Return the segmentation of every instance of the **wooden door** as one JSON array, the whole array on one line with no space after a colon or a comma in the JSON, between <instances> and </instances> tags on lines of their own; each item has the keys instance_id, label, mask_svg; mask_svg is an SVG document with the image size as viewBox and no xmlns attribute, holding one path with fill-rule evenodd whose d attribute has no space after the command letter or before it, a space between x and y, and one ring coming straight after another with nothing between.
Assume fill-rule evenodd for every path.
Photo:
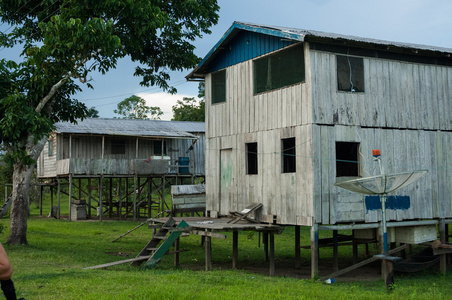
<instances>
[{"instance_id":1,"label":"wooden door","mask_svg":"<svg viewBox=\"0 0 452 300\"><path fill-rule=\"evenodd\" d=\"M233 162L232 155L232 149L221 149L220 152L220 206L219 204L220 210L219 214L224 215L229 214L230 208L231 193L234 182Z\"/></svg>"}]
</instances>

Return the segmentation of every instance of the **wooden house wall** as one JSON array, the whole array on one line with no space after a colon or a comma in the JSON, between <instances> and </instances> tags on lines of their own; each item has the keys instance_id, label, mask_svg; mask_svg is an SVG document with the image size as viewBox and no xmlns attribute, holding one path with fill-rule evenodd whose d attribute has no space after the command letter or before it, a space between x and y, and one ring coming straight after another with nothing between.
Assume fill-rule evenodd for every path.
<instances>
[{"instance_id":1,"label":"wooden house wall","mask_svg":"<svg viewBox=\"0 0 452 300\"><path fill-rule=\"evenodd\" d=\"M318 51L311 51L310 59L312 68L313 123L323 124L357 125L369 127L382 127L416 129L433 130L452 130L452 67L444 66L365 57L363 58L364 70L365 92L361 93L353 92L342 92L337 90L336 54Z\"/></svg>"},{"instance_id":2,"label":"wooden house wall","mask_svg":"<svg viewBox=\"0 0 452 300\"><path fill-rule=\"evenodd\" d=\"M69 134L59 134L54 141L54 156L48 156L48 144L45 145L44 150L41 154L38 163L38 177L54 177L58 174L67 174L69 169L79 169L76 174L89 174L96 175L96 170L104 174L109 174L110 170L114 174L133 174L134 170L138 171L137 167L129 162L136 159L145 160L154 155L154 141L162 139L138 138L138 151L136 151L137 137L114 137L106 136L104 139L104 152L102 156L102 136L80 135L74 135L70 138ZM198 133L199 138L192 151L187 152L193 140L189 139L165 139L167 150L166 155L171 156L171 164L176 164L179 157L189 157L190 160L195 160L196 165L194 170L196 175L204 175L205 170L204 149L205 144L204 133ZM125 152L122 154L112 154L112 139L120 139L125 141ZM150 168L148 166L141 171L149 170L157 170L161 173L162 168ZM73 159L72 163L69 159Z\"/></svg>"},{"instance_id":3,"label":"wooden house wall","mask_svg":"<svg viewBox=\"0 0 452 300\"><path fill-rule=\"evenodd\" d=\"M364 197L341 190L333 185L336 181L335 141L359 142L361 146L363 176L378 174L377 164L371 160L371 150L378 148L382 150L384 171L388 173L425 169L429 171L419 182L401 190L396 194L410 196L411 206L407 210L388 210L388 219L395 220L442 217L452 217L451 199L449 195L452 190L452 177L448 174L452 168L451 133L437 130L451 129L452 119L452 68L364 57L365 93L337 92L335 54L309 50L305 48L306 82L256 95L253 94L253 76L251 60L231 66L226 69L226 102L210 104L210 74L206 74L206 192L207 210L213 215L225 215L232 211L240 211L253 202L259 202L264 205L259 219L269 222L275 220L280 224L310 225L314 222L326 224L357 221L376 222L380 216L378 212L366 210ZM296 137L297 173L281 173L281 138ZM258 142L258 175L246 175L245 146L247 142Z\"/></svg>"},{"instance_id":4,"label":"wooden house wall","mask_svg":"<svg viewBox=\"0 0 452 300\"><path fill-rule=\"evenodd\" d=\"M313 126L313 140L320 141L320 151L313 151L317 157L314 161L314 181L315 205L321 205L321 209L317 208L316 222L330 224L341 222L360 221L375 222L381 219L381 211L366 209L364 196L333 186L337 180L336 173L335 141L356 142L360 143L360 162L362 166L363 177L379 175L378 163L372 159L372 149L380 149L382 154L381 159L384 173L388 174L418 170L428 170L428 173L416 182L402 189L396 191L393 195L410 196L410 205L408 209L387 210L387 220L400 220L445 217L452 217L452 172L452 151L452 132L364 128L356 126Z\"/></svg>"}]
</instances>

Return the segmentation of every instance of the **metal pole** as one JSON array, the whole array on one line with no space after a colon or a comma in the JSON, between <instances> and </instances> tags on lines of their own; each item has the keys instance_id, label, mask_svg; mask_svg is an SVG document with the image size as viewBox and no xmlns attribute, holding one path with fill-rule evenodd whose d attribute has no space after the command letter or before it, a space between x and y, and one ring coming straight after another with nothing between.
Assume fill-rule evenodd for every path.
<instances>
[{"instance_id":1,"label":"metal pole","mask_svg":"<svg viewBox=\"0 0 452 300\"><path fill-rule=\"evenodd\" d=\"M382 207L382 229L383 235L384 251L384 255L387 256L388 256L388 247L387 230L386 217L385 213L385 209L386 195L380 195L380 199Z\"/></svg>"}]
</instances>

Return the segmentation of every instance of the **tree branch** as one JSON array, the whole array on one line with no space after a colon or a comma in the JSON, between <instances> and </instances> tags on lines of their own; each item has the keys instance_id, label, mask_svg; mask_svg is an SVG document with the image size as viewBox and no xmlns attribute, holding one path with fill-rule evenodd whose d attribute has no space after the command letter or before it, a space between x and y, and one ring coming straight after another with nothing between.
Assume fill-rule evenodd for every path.
<instances>
[{"instance_id":1,"label":"tree branch","mask_svg":"<svg viewBox=\"0 0 452 300\"><path fill-rule=\"evenodd\" d=\"M40 113L47 103L51 98L57 91L60 87L64 85L65 81L70 77L68 73L66 76L65 76L59 81L54 85L53 85L51 89L47 95L41 99L35 110L35 112Z\"/></svg>"}]
</instances>

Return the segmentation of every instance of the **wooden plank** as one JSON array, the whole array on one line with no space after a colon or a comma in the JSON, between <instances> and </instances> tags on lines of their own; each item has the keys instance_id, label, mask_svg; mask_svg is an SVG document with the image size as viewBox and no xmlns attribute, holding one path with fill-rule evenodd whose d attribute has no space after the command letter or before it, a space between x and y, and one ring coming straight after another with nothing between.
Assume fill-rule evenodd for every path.
<instances>
[{"instance_id":1,"label":"wooden plank","mask_svg":"<svg viewBox=\"0 0 452 300\"><path fill-rule=\"evenodd\" d=\"M190 233L202 236L206 236L218 238L222 239L226 239L227 237L226 235L218 233L207 231L195 230L191 230Z\"/></svg>"},{"instance_id":2,"label":"wooden plank","mask_svg":"<svg viewBox=\"0 0 452 300\"><path fill-rule=\"evenodd\" d=\"M117 265L134 262L143 261L148 259L152 256L142 256L134 258L118 261L110 263L93 266L84 268L85 269L94 269L105 268Z\"/></svg>"},{"instance_id":3,"label":"wooden plank","mask_svg":"<svg viewBox=\"0 0 452 300\"><path fill-rule=\"evenodd\" d=\"M333 273L326 276L321 277L318 281L324 281L331 278L334 278L347 273L358 268L378 260L379 259L374 256L370 258L353 265ZM407 248L406 244L401 246L396 248L388 251L388 254L391 255L401 251Z\"/></svg>"}]
</instances>

